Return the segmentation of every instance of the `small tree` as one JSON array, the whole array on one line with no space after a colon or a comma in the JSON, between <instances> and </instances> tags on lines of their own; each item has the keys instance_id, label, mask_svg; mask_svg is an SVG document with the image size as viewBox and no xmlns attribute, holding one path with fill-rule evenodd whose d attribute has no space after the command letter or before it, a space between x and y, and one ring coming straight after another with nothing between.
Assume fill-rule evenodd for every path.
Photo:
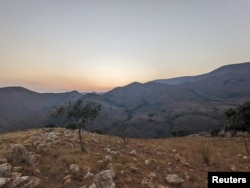
<instances>
[{"instance_id":1,"label":"small tree","mask_svg":"<svg viewBox=\"0 0 250 188\"><path fill-rule=\"evenodd\" d=\"M128 145L129 142L127 129L127 127L128 129L127 124L122 123L122 125L121 123L119 128L120 134L119 135L122 140L123 140L124 144L124 146Z\"/></svg>"},{"instance_id":2,"label":"small tree","mask_svg":"<svg viewBox=\"0 0 250 188\"><path fill-rule=\"evenodd\" d=\"M60 116L62 115L66 115L66 119L71 123L76 125L78 127L78 131L81 148L82 152L86 152L86 149L83 144L82 134L82 130L86 129L86 123L90 120L94 120L99 114L101 107L102 106L92 103L88 103L84 105L83 106L83 101L80 99L73 104L73 106L70 102L69 104L65 106L61 106L57 108L56 109L56 114Z\"/></svg>"}]
</instances>

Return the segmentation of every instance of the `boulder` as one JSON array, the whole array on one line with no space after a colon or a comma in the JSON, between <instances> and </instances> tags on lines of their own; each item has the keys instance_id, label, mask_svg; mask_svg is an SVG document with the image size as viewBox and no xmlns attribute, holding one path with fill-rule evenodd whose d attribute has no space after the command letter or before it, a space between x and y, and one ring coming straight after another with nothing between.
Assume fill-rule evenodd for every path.
<instances>
[{"instance_id":1,"label":"boulder","mask_svg":"<svg viewBox=\"0 0 250 188\"><path fill-rule=\"evenodd\" d=\"M95 175L94 180L94 184L93 184L89 187L104 188L115 188L116 186L113 180L112 173L112 171L110 170L104 170L106 171L101 171L101 172Z\"/></svg>"},{"instance_id":2,"label":"boulder","mask_svg":"<svg viewBox=\"0 0 250 188\"><path fill-rule=\"evenodd\" d=\"M40 185L41 181L39 178L30 176L20 176L22 177L18 177L15 179L9 184L8 183L8 188L20 188L18 187L27 188L34 188Z\"/></svg>"},{"instance_id":3,"label":"boulder","mask_svg":"<svg viewBox=\"0 0 250 188\"><path fill-rule=\"evenodd\" d=\"M8 150L7 156L8 160L8 161L13 162L17 164L20 164L25 161L25 157L28 155L28 151L22 146L19 144L12 144Z\"/></svg>"},{"instance_id":4,"label":"boulder","mask_svg":"<svg viewBox=\"0 0 250 188\"><path fill-rule=\"evenodd\" d=\"M5 187L5 185L12 179L10 178L4 178L0 177L0 188Z\"/></svg>"}]
</instances>

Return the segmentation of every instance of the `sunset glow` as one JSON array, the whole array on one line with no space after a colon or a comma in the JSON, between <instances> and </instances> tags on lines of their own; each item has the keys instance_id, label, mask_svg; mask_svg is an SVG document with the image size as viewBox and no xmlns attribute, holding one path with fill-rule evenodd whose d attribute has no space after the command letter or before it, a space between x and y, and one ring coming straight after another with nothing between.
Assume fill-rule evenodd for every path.
<instances>
[{"instance_id":1,"label":"sunset glow","mask_svg":"<svg viewBox=\"0 0 250 188\"><path fill-rule=\"evenodd\" d=\"M250 16L250 1L244 0L198 1L158 0L152 1L148 0L140 1L135 0L121 1L110 0L104 1L100 0L94 1L47 0L39 1L25 0L21 1L17 0L0 0L0 87L13 86L22 86L40 92L58 92L76 90L81 92L88 91L107 91L115 87L122 86L135 81L144 82L161 79L183 76L203 74L224 65L249 61L250 57L250 39L249 34L250 26L249 22Z\"/></svg>"}]
</instances>

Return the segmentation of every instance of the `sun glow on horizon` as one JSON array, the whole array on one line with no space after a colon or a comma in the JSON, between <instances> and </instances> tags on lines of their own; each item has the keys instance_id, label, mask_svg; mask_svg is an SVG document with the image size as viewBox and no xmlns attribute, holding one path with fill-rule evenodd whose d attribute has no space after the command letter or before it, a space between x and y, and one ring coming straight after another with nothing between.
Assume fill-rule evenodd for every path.
<instances>
[{"instance_id":1,"label":"sun glow on horizon","mask_svg":"<svg viewBox=\"0 0 250 188\"><path fill-rule=\"evenodd\" d=\"M145 1L141 2L133 1L104 1L99 0L93 1L63 1L59 3L47 0L41 1L29 1L21 2L17 0L11 1L0 1L0 32L0 87L11 86L22 86L37 91L53 92L74 90L83 91L108 91L116 87L123 86L135 81L143 83L158 79L165 79L177 77L197 75L209 72L223 65L250 61L250 41L249 32L250 2L242 0L236 1L209 1L205 2L197 1Z\"/></svg>"}]
</instances>

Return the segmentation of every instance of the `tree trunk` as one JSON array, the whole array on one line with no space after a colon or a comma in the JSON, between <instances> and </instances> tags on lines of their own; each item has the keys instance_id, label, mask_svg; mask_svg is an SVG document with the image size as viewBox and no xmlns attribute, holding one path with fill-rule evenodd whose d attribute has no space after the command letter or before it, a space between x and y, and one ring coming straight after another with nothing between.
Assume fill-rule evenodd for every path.
<instances>
[{"instance_id":1,"label":"tree trunk","mask_svg":"<svg viewBox=\"0 0 250 188\"><path fill-rule=\"evenodd\" d=\"M86 151L84 146L83 143L81 130L81 126L79 126L78 129L79 133L79 137L80 143L81 151L84 152Z\"/></svg>"}]
</instances>

